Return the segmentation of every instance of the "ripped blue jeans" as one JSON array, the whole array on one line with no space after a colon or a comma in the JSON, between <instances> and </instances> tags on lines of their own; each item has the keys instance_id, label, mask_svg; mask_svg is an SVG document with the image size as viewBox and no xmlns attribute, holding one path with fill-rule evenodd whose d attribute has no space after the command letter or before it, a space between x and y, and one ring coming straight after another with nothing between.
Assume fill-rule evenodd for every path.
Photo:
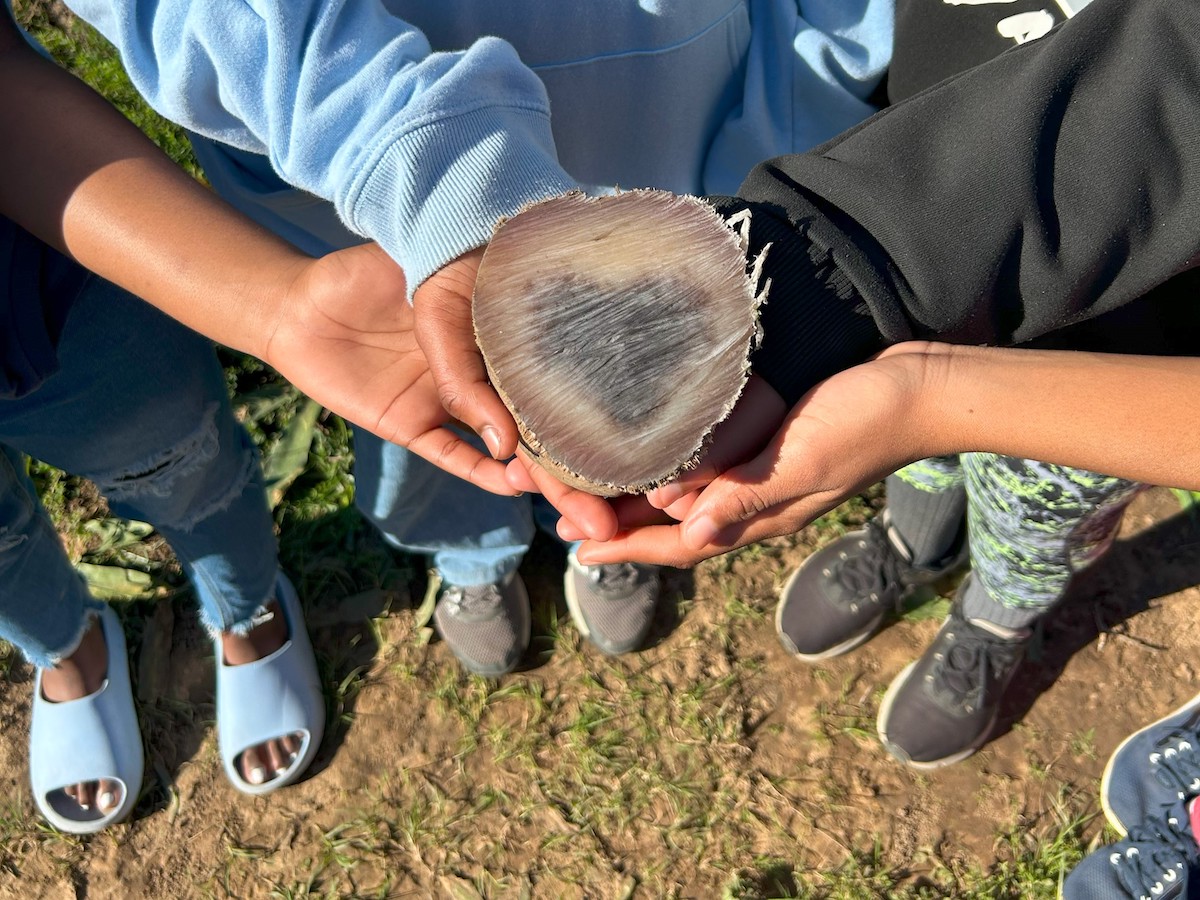
<instances>
[{"instance_id":1,"label":"ripped blue jeans","mask_svg":"<svg viewBox=\"0 0 1200 900\"><path fill-rule=\"evenodd\" d=\"M277 571L276 543L257 456L247 434L232 418L224 378L210 342L104 280L92 276L72 306L57 350L61 368L33 392L17 400L0 400L0 634L39 666L52 665L76 647L96 603L71 565L26 473L22 452L95 482L115 514L150 522L167 539L193 585L209 632L244 629L272 595Z\"/></svg>"}]
</instances>

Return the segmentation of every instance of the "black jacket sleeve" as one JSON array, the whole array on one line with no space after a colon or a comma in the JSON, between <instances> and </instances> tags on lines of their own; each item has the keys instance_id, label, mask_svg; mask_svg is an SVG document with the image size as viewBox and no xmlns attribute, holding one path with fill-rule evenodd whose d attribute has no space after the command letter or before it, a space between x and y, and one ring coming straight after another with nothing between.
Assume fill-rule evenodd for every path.
<instances>
[{"instance_id":1,"label":"black jacket sleeve","mask_svg":"<svg viewBox=\"0 0 1200 900\"><path fill-rule=\"evenodd\" d=\"M763 313L765 339L754 360L755 369L792 402L818 380L858 362L887 343L920 337L975 344L1015 345L1121 308L1196 266L1200 256L1200 3L1195 0L1095 0L1079 14L1042 39L1017 47L889 109L809 153L770 160L754 170L735 197L713 201L725 215L749 207L752 231L775 237L763 273L773 281ZM1190 290L1182 300L1200 305Z\"/></svg>"}]
</instances>

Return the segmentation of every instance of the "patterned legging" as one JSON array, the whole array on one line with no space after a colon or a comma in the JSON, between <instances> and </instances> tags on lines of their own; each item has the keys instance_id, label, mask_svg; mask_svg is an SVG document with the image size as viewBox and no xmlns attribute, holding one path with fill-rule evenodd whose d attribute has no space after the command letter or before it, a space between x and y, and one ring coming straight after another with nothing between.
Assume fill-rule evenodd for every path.
<instances>
[{"instance_id":1,"label":"patterned legging","mask_svg":"<svg viewBox=\"0 0 1200 900\"><path fill-rule=\"evenodd\" d=\"M1047 609L1060 599L1072 574L1098 557L1113 541L1125 508L1145 485L1069 467L989 453L967 453L918 461L893 475L916 490L940 492L963 485L967 496L968 535L973 572L992 599L1008 608Z\"/></svg>"}]
</instances>

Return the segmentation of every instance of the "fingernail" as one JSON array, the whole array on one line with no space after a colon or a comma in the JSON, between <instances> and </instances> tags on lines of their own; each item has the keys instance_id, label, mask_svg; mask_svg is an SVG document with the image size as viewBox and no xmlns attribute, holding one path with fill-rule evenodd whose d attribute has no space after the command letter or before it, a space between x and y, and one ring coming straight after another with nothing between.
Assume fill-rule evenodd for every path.
<instances>
[{"instance_id":1,"label":"fingernail","mask_svg":"<svg viewBox=\"0 0 1200 900\"><path fill-rule=\"evenodd\" d=\"M676 485L669 485L658 488L654 491L652 505L660 509L664 509L680 499L684 496L682 489Z\"/></svg>"},{"instance_id":2,"label":"fingernail","mask_svg":"<svg viewBox=\"0 0 1200 900\"><path fill-rule=\"evenodd\" d=\"M105 791L98 797L98 806L102 809L109 809L116 805L116 798L114 793L110 791Z\"/></svg>"},{"instance_id":3,"label":"fingernail","mask_svg":"<svg viewBox=\"0 0 1200 900\"><path fill-rule=\"evenodd\" d=\"M499 431L495 426L488 425L483 427L480 434L494 459L499 458L501 437Z\"/></svg>"},{"instance_id":4,"label":"fingernail","mask_svg":"<svg viewBox=\"0 0 1200 900\"><path fill-rule=\"evenodd\" d=\"M708 516L702 516L686 523L683 530L683 536L686 543L695 550L705 547L712 543L719 533L719 529L716 523Z\"/></svg>"},{"instance_id":5,"label":"fingernail","mask_svg":"<svg viewBox=\"0 0 1200 900\"><path fill-rule=\"evenodd\" d=\"M266 779L266 771L264 767L259 766L251 769L248 775L248 782L255 785L259 785L264 783Z\"/></svg>"}]
</instances>

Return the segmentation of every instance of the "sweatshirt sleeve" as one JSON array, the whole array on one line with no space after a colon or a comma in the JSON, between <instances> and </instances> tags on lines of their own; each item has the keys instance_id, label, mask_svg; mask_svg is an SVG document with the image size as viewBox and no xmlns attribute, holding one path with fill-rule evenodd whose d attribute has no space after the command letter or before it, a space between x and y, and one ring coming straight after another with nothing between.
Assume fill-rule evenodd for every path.
<instances>
[{"instance_id":1,"label":"sweatshirt sleeve","mask_svg":"<svg viewBox=\"0 0 1200 900\"><path fill-rule=\"evenodd\" d=\"M485 37L459 53L434 53L422 32L388 14L377 0L69 0L69 6L115 44L134 84L158 112L198 134L267 156L283 180L332 203L350 230L379 242L405 270L410 292L444 263L487 241L497 218L512 214L528 202L563 192L576 186L558 163L550 128L548 100L543 85L505 41Z\"/></svg>"},{"instance_id":2,"label":"sweatshirt sleeve","mask_svg":"<svg viewBox=\"0 0 1200 900\"><path fill-rule=\"evenodd\" d=\"M1000 346L1021 343L1124 306L1200 262L1200 5L1191 0L1095 1L1059 29L925 91L807 154L776 159L757 167L740 189L740 201L718 201L726 213L746 204L760 220L787 234L767 255L765 276L775 276L763 315L765 339L754 365L792 401L816 381L862 360L874 348L915 337ZM861 313L868 313L875 333L862 332ZM863 340L843 339L846 328Z\"/></svg>"},{"instance_id":3,"label":"sweatshirt sleeve","mask_svg":"<svg viewBox=\"0 0 1200 900\"><path fill-rule=\"evenodd\" d=\"M706 161L704 181L706 192L732 194L754 165L778 155L805 151L862 121L878 109L868 100L879 85L891 59L895 13L893 0L748 0L751 35L743 77L741 102L719 129Z\"/></svg>"}]
</instances>

